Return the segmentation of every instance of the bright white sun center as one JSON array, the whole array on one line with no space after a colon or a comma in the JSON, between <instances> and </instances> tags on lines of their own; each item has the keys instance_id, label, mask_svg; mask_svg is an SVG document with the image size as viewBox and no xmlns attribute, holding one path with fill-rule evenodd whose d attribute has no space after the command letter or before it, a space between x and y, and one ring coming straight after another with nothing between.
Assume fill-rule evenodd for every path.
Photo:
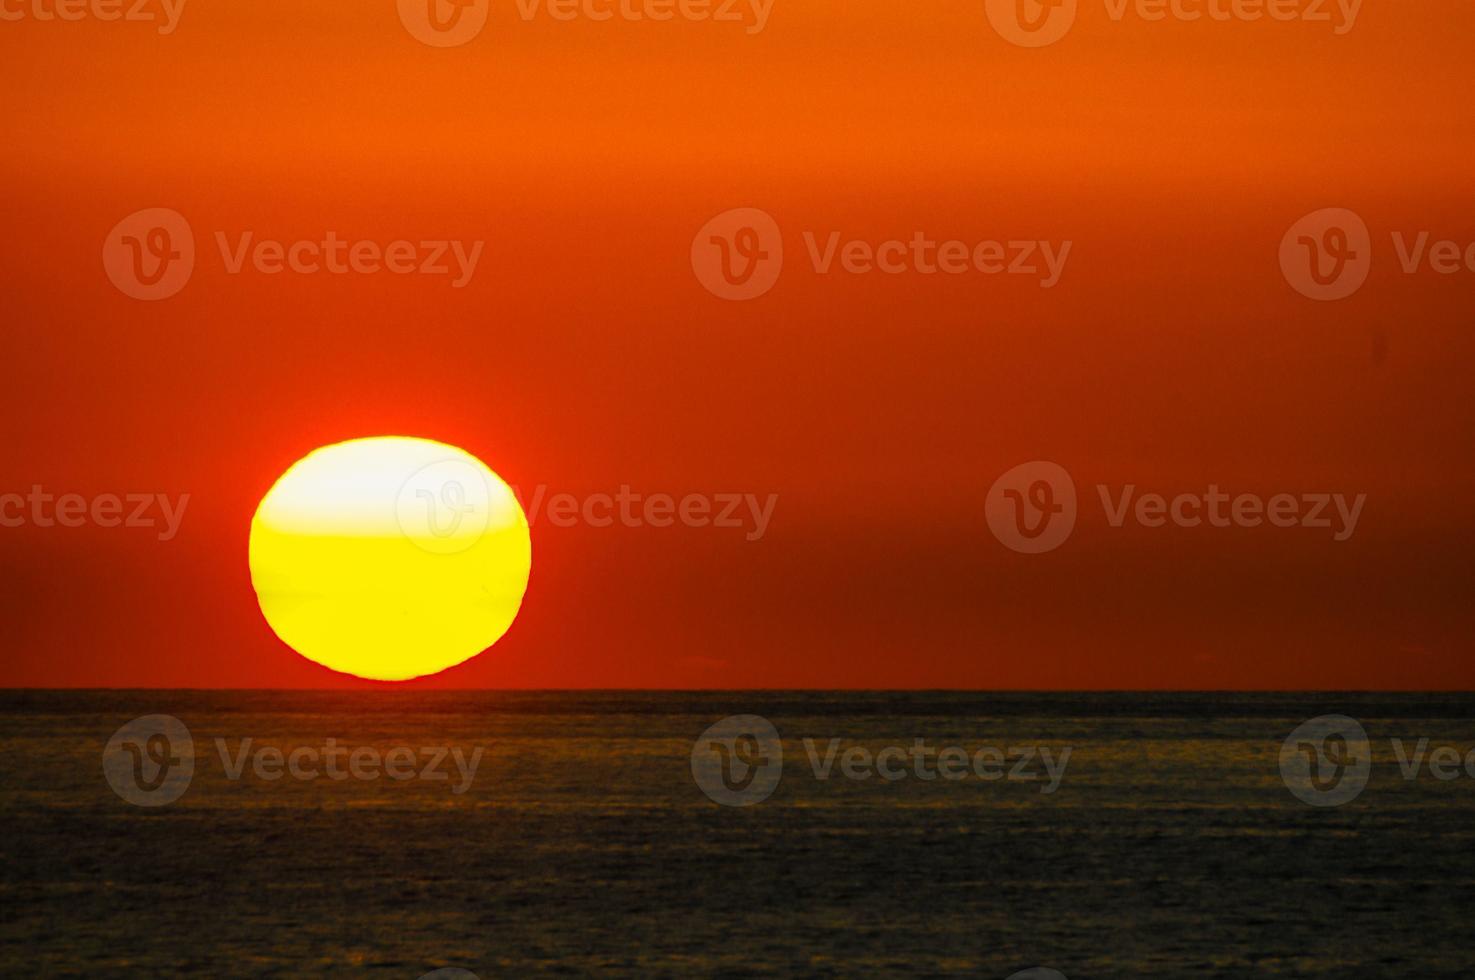
<instances>
[{"instance_id":1,"label":"bright white sun center","mask_svg":"<svg viewBox=\"0 0 1475 980\"><path fill-rule=\"evenodd\" d=\"M249 548L250 575L264 616L278 636L301 655L326 667L365 678L399 680L438 672L483 652L507 631L520 608L530 572L531 548L527 519L510 488L476 457L456 447L418 438L376 437L323 446L292 466L263 498L252 521Z\"/></svg>"}]
</instances>

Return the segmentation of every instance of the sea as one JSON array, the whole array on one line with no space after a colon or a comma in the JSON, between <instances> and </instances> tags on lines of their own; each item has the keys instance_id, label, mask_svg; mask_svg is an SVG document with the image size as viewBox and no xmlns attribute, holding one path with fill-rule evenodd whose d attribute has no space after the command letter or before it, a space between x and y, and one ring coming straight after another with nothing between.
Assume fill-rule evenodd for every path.
<instances>
[{"instance_id":1,"label":"sea","mask_svg":"<svg viewBox=\"0 0 1475 980\"><path fill-rule=\"evenodd\" d=\"M509 976L786 977L1346 978L1475 976L1475 694L1334 693L91 691L0 691L0 975L20 977L370 977L400 980Z\"/></svg>"}]
</instances>

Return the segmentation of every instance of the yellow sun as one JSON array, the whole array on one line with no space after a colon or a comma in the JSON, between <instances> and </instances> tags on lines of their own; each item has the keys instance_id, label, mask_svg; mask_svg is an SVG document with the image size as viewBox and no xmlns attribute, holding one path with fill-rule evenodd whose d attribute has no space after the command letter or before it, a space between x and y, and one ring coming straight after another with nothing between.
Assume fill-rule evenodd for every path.
<instances>
[{"instance_id":1,"label":"yellow sun","mask_svg":"<svg viewBox=\"0 0 1475 980\"><path fill-rule=\"evenodd\" d=\"M508 630L520 607L530 573L531 547L527 520L511 489L475 456L455 447L419 438L377 436L321 447L290 467L263 498L251 523L248 563L261 610L274 632L301 656L335 670L375 680L400 680L435 673L471 658L493 644Z\"/></svg>"}]
</instances>

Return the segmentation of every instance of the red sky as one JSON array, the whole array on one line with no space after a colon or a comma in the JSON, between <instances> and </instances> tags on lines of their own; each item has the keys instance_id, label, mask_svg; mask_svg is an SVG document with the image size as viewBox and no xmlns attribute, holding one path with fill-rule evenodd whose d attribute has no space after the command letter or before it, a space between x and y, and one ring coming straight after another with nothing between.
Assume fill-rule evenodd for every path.
<instances>
[{"instance_id":1,"label":"red sky","mask_svg":"<svg viewBox=\"0 0 1475 980\"><path fill-rule=\"evenodd\" d=\"M464 47L419 44L386 0L345 9L296 3L187 4L172 35L138 23L0 21L3 131L0 262L7 355L0 364L0 492L191 494L175 539L137 528L0 527L0 686L282 687L359 685L304 660L276 640L257 610L245 558L254 506L284 468L318 445L371 434L421 435L465 447L525 491L778 494L771 526L759 541L732 529L533 526L533 577L519 621L493 651L418 685L476 687L1471 688L1473 270L1402 272L1391 233L1475 243L1468 92L1475 6L1367 3L1344 37L1323 23L1120 21L1086 0L1068 37L1044 49L1015 48L992 31L981 3L777 2L761 33L721 23L523 20L505 3ZM1109 528L1095 497L1097 483L1151 490L1367 494L1357 533L1341 543L1312 528ZM476 277L462 290L435 276L226 274L213 235L315 240L331 229L344 239L485 241ZM814 273L804 232L864 239L1071 240L1069 263L1051 290L1021 276ZM1083 499L1074 535L1055 552L1021 556L996 541L983 514L989 486L1012 465L1039 458L1065 466ZM1281 237L1300 216L1330 205L1357 211L1372 233L1372 275L1351 298L1318 304L1291 289L1277 265ZM786 265L770 293L744 303L714 297L692 275L691 239L713 214L745 205L769 212L783 231ZM201 256L179 295L146 303L117 291L102 270L102 244L117 221L148 206L186 215Z\"/></svg>"}]
</instances>

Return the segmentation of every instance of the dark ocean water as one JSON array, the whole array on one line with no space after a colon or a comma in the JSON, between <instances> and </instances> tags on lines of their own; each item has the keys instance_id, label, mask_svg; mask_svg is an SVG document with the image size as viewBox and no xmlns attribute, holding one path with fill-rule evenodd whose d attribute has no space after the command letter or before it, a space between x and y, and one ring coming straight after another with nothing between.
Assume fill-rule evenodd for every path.
<instances>
[{"instance_id":1,"label":"dark ocean water","mask_svg":"<svg viewBox=\"0 0 1475 980\"><path fill-rule=\"evenodd\" d=\"M1475 746L1475 695L783 693L11 692L0 694L0 848L4 869L0 973L7 976L366 976L411 980L439 967L462 967L481 976L1004 976L1029 967L1054 967L1067 977L1475 977L1470 912L1475 909L1475 777L1403 776L1390 738L1453 746L1462 758ZM1333 712L1357 718L1371 738L1371 776L1361 794L1340 806L1309 806L1290 793L1279 766L1282 741L1304 720ZM730 715L761 715L782 737L782 767L761 747L778 783L761 803L718 805L693 777L693 749L708 726ZM919 738L925 747L997 748L1006 759L1070 756L1054 793L1043 779L925 778L845 778L838 760L846 749L911 748ZM110 771L157 782L161 757L179 797L163 806L137 806L112 789L103 767L108 739L131 718L159 714L177 717L193 742L194 773L182 782L180 757L144 742ZM263 778L252 771L251 752L323 749L328 740L380 757L401 746L400 778ZM444 780L419 778L437 750L455 750L466 761L483 750L468 788L447 753ZM815 778L806 738L821 756L839 738L829 779Z\"/></svg>"}]
</instances>

